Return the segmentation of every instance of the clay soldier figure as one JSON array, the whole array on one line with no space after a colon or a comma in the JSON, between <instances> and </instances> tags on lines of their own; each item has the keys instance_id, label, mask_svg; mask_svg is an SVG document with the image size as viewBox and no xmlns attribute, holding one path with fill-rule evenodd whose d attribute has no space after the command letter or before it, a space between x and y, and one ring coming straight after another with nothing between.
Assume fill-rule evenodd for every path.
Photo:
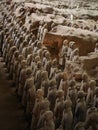
<instances>
[{"instance_id":1,"label":"clay soldier figure","mask_svg":"<svg viewBox=\"0 0 98 130\"><path fill-rule=\"evenodd\" d=\"M55 123L55 127L56 129L60 127L63 113L64 107L64 94L63 90L57 90L57 97L54 110Z\"/></svg>"},{"instance_id":2,"label":"clay soldier figure","mask_svg":"<svg viewBox=\"0 0 98 130\"><path fill-rule=\"evenodd\" d=\"M71 58L73 62L79 63L80 62L79 55L79 48L78 48L74 49L74 50L72 54L72 58Z\"/></svg>"},{"instance_id":3,"label":"clay soldier figure","mask_svg":"<svg viewBox=\"0 0 98 130\"><path fill-rule=\"evenodd\" d=\"M49 58L46 58L50 56L50 54L46 48L45 51L43 47L43 53L42 51L43 58L42 60L44 68L47 61Z\"/></svg>"},{"instance_id":4,"label":"clay soldier figure","mask_svg":"<svg viewBox=\"0 0 98 130\"><path fill-rule=\"evenodd\" d=\"M37 129L40 130L44 127L45 115L48 110L49 112L50 102L46 99L48 98L45 98L42 103L40 115L40 117L37 124Z\"/></svg>"},{"instance_id":5,"label":"clay soldier figure","mask_svg":"<svg viewBox=\"0 0 98 130\"><path fill-rule=\"evenodd\" d=\"M55 130L55 126L53 118L53 112L48 110L48 111L45 112L44 115L43 127L37 130Z\"/></svg>"},{"instance_id":6,"label":"clay soldier figure","mask_svg":"<svg viewBox=\"0 0 98 130\"><path fill-rule=\"evenodd\" d=\"M3 28L1 27L3 27L0 23L0 52L2 56L2 49L4 36L3 33Z\"/></svg>"},{"instance_id":7,"label":"clay soldier figure","mask_svg":"<svg viewBox=\"0 0 98 130\"><path fill-rule=\"evenodd\" d=\"M37 55L37 53L33 53L33 58L31 62L32 71L33 69L34 71L35 63L35 59Z\"/></svg>"},{"instance_id":8,"label":"clay soldier figure","mask_svg":"<svg viewBox=\"0 0 98 130\"><path fill-rule=\"evenodd\" d=\"M36 90L41 88L42 77L42 73L43 69L42 64L39 60L37 63L37 68L34 78L35 78L34 81L36 89Z\"/></svg>"},{"instance_id":9,"label":"clay soldier figure","mask_svg":"<svg viewBox=\"0 0 98 130\"><path fill-rule=\"evenodd\" d=\"M71 58L71 54L75 48L75 42L74 41L70 41L69 44L67 55L68 59L71 60L73 60Z\"/></svg>"},{"instance_id":10,"label":"clay soldier figure","mask_svg":"<svg viewBox=\"0 0 98 130\"><path fill-rule=\"evenodd\" d=\"M73 68L74 68L72 63L70 62L69 61L66 65L65 70L63 70L67 73L68 77L68 80L70 80L74 78L73 75Z\"/></svg>"},{"instance_id":11,"label":"clay soldier figure","mask_svg":"<svg viewBox=\"0 0 98 130\"><path fill-rule=\"evenodd\" d=\"M64 92L64 99L66 99L67 94L69 85L68 84L68 76L66 72L62 73L62 78L60 82L59 89L62 89Z\"/></svg>"},{"instance_id":12,"label":"clay soldier figure","mask_svg":"<svg viewBox=\"0 0 98 130\"><path fill-rule=\"evenodd\" d=\"M41 43L45 42L44 41L45 36L48 31L46 22L41 29L40 35L41 33L40 37L41 35Z\"/></svg>"},{"instance_id":13,"label":"clay soldier figure","mask_svg":"<svg viewBox=\"0 0 98 130\"><path fill-rule=\"evenodd\" d=\"M22 103L23 106L26 110L27 102L27 94L29 89L33 86L34 86L34 79L32 75L32 68L28 67L26 70L26 79L24 87L23 85L23 90Z\"/></svg>"},{"instance_id":14,"label":"clay soldier figure","mask_svg":"<svg viewBox=\"0 0 98 130\"><path fill-rule=\"evenodd\" d=\"M55 79L51 79L49 83L49 86L48 93L47 97L50 102L50 110L52 110L53 112L55 105L56 98L57 94L57 90L56 81Z\"/></svg>"},{"instance_id":15,"label":"clay soldier figure","mask_svg":"<svg viewBox=\"0 0 98 130\"><path fill-rule=\"evenodd\" d=\"M93 107L92 107L88 109L85 123L85 128L87 129L91 128L93 130L98 130L98 112L97 108Z\"/></svg>"},{"instance_id":16,"label":"clay soldier figure","mask_svg":"<svg viewBox=\"0 0 98 130\"><path fill-rule=\"evenodd\" d=\"M60 127L55 130L63 130L63 128L61 124Z\"/></svg>"},{"instance_id":17,"label":"clay soldier figure","mask_svg":"<svg viewBox=\"0 0 98 130\"><path fill-rule=\"evenodd\" d=\"M40 52L38 51L42 48L42 44L39 40L37 43L35 52L38 53Z\"/></svg>"},{"instance_id":18,"label":"clay soldier figure","mask_svg":"<svg viewBox=\"0 0 98 130\"><path fill-rule=\"evenodd\" d=\"M79 48L74 48L71 52L70 56L70 60L74 62L77 62L75 61L79 60Z\"/></svg>"},{"instance_id":19,"label":"clay soldier figure","mask_svg":"<svg viewBox=\"0 0 98 130\"><path fill-rule=\"evenodd\" d=\"M25 51L26 55L25 53L26 57L26 59L29 54L32 54L33 51L32 46L28 46L26 52Z\"/></svg>"},{"instance_id":20,"label":"clay soldier figure","mask_svg":"<svg viewBox=\"0 0 98 130\"><path fill-rule=\"evenodd\" d=\"M45 67L45 71L46 69L47 64L50 60L50 53L47 51L45 54L44 61L44 65L43 66ZM48 71L50 71L49 68ZM48 67L50 67L49 65Z\"/></svg>"},{"instance_id":21,"label":"clay soldier figure","mask_svg":"<svg viewBox=\"0 0 98 130\"><path fill-rule=\"evenodd\" d=\"M86 93L87 93L89 86L89 78L87 74L87 73L84 72L82 75L81 87L80 90L82 90Z\"/></svg>"},{"instance_id":22,"label":"clay soldier figure","mask_svg":"<svg viewBox=\"0 0 98 130\"><path fill-rule=\"evenodd\" d=\"M40 57L41 63L43 59L43 52L42 48L38 50L38 56Z\"/></svg>"},{"instance_id":23,"label":"clay soldier figure","mask_svg":"<svg viewBox=\"0 0 98 130\"><path fill-rule=\"evenodd\" d=\"M31 45L33 50L33 54L36 53L38 52L36 52L38 48L37 49L37 44L38 40L35 40Z\"/></svg>"},{"instance_id":24,"label":"clay soldier figure","mask_svg":"<svg viewBox=\"0 0 98 130\"><path fill-rule=\"evenodd\" d=\"M67 43L68 45L68 40L64 40L63 43L60 54L59 55L59 64L61 69L64 70L66 61L67 54L68 48Z\"/></svg>"},{"instance_id":25,"label":"clay soldier figure","mask_svg":"<svg viewBox=\"0 0 98 130\"><path fill-rule=\"evenodd\" d=\"M12 46L9 51L8 54L9 57L8 62L8 67L7 65L8 71L10 71L11 61L14 53L17 49L16 46Z\"/></svg>"},{"instance_id":26,"label":"clay soldier figure","mask_svg":"<svg viewBox=\"0 0 98 130\"><path fill-rule=\"evenodd\" d=\"M16 69L16 93L18 91L19 83L19 78L22 67L21 64L22 60L24 60L23 54L22 56L21 53L18 57L18 63Z\"/></svg>"},{"instance_id":27,"label":"clay soldier figure","mask_svg":"<svg viewBox=\"0 0 98 130\"><path fill-rule=\"evenodd\" d=\"M44 60L44 64L43 65L45 68L46 70L46 65L48 61L49 59L50 61L50 53L47 51L45 54Z\"/></svg>"},{"instance_id":28,"label":"clay soldier figure","mask_svg":"<svg viewBox=\"0 0 98 130\"><path fill-rule=\"evenodd\" d=\"M27 76L26 73L27 65L27 61L25 60L24 59L21 63L22 67L21 65L21 71L19 77L19 83L18 94L20 98L21 99L23 95L23 90Z\"/></svg>"},{"instance_id":29,"label":"clay soldier figure","mask_svg":"<svg viewBox=\"0 0 98 130\"><path fill-rule=\"evenodd\" d=\"M61 67L60 67L63 72L66 66L66 55L65 53L62 57L62 62L60 64Z\"/></svg>"},{"instance_id":30,"label":"clay soldier figure","mask_svg":"<svg viewBox=\"0 0 98 130\"><path fill-rule=\"evenodd\" d=\"M94 51L96 53L98 53L98 43L96 43Z\"/></svg>"},{"instance_id":31,"label":"clay soldier figure","mask_svg":"<svg viewBox=\"0 0 98 130\"><path fill-rule=\"evenodd\" d=\"M43 129L46 130L55 130L55 126L53 116L53 112L51 111L46 111L45 116L44 126Z\"/></svg>"},{"instance_id":32,"label":"clay soldier figure","mask_svg":"<svg viewBox=\"0 0 98 130\"><path fill-rule=\"evenodd\" d=\"M64 109L63 113L62 122L63 130L72 130L72 126L73 118L72 109L71 111L72 102L69 100L65 100L64 105Z\"/></svg>"},{"instance_id":33,"label":"clay soldier figure","mask_svg":"<svg viewBox=\"0 0 98 130\"><path fill-rule=\"evenodd\" d=\"M34 68L32 68L33 70L33 75L34 77L37 71L37 64L40 60L40 57L38 56L36 56L34 60L34 63L32 67Z\"/></svg>"},{"instance_id":34,"label":"clay soldier figure","mask_svg":"<svg viewBox=\"0 0 98 130\"><path fill-rule=\"evenodd\" d=\"M27 92L27 96L25 97L27 97L26 102L27 100L26 107L26 116L28 120L29 124L29 127L31 125L32 113L32 111L34 107L35 102L36 90L33 82L35 81L32 81L32 82L31 86L28 90ZM32 80L34 79L32 77L31 81ZM32 84L33 84L34 85L32 85Z\"/></svg>"},{"instance_id":35,"label":"clay soldier figure","mask_svg":"<svg viewBox=\"0 0 98 130\"><path fill-rule=\"evenodd\" d=\"M11 40L13 43L13 40L8 32L6 32L6 34L4 36L4 43L2 49L4 59L5 58L7 47L8 49L10 42L11 44ZM6 30L6 29L5 28L5 30Z\"/></svg>"},{"instance_id":36,"label":"clay soldier figure","mask_svg":"<svg viewBox=\"0 0 98 130\"><path fill-rule=\"evenodd\" d=\"M94 96L96 84L95 80L91 80L89 84L89 86L87 94L86 101L87 105L93 105L94 100Z\"/></svg>"},{"instance_id":37,"label":"clay soldier figure","mask_svg":"<svg viewBox=\"0 0 98 130\"><path fill-rule=\"evenodd\" d=\"M94 103L93 103L96 108L98 109L98 87L96 87L95 90Z\"/></svg>"},{"instance_id":38,"label":"clay soldier figure","mask_svg":"<svg viewBox=\"0 0 98 130\"><path fill-rule=\"evenodd\" d=\"M66 53L67 53L68 49L67 51L68 47L68 40L64 40L63 43L61 51L61 56Z\"/></svg>"},{"instance_id":39,"label":"clay soldier figure","mask_svg":"<svg viewBox=\"0 0 98 130\"><path fill-rule=\"evenodd\" d=\"M50 72L49 79L51 79L55 77L55 75L57 68L57 59L54 59L52 62L52 64Z\"/></svg>"},{"instance_id":40,"label":"clay soldier figure","mask_svg":"<svg viewBox=\"0 0 98 130\"><path fill-rule=\"evenodd\" d=\"M20 37L19 36L16 43L18 50L20 47L20 46L23 42L23 36L20 35L20 34L19 32Z\"/></svg>"},{"instance_id":41,"label":"clay soldier figure","mask_svg":"<svg viewBox=\"0 0 98 130\"><path fill-rule=\"evenodd\" d=\"M42 36L41 32L42 28L43 25L42 20L39 24L38 32L37 37L37 38L40 42L42 38Z\"/></svg>"},{"instance_id":42,"label":"clay soldier figure","mask_svg":"<svg viewBox=\"0 0 98 130\"><path fill-rule=\"evenodd\" d=\"M30 66L31 66L31 63L33 59L33 54L29 54L27 57L27 65Z\"/></svg>"},{"instance_id":43,"label":"clay soldier figure","mask_svg":"<svg viewBox=\"0 0 98 130\"><path fill-rule=\"evenodd\" d=\"M4 56L5 54L4 58L6 59L4 59L6 63L6 66L8 64L8 60L9 56L8 58L8 53L10 49L13 45L13 40L11 38L6 46L6 48L4 54L5 52Z\"/></svg>"},{"instance_id":44,"label":"clay soldier figure","mask_svg":"<svg viewBox=\"0 0 98 130\"><path fill-rule=\"evenodd\" d=\"M23 48L24 50L25 46L26 48L28 44L26 40L24 42L20 44L19 51L22 55L22 52L24 54Z\"/></svg>"},{"instance_id":45,"label":"clay soldier figure","mask_svg":"<svg viewBox=\"0 0 98 130\"><path fill-rule=\"evenodd\" d=\"M31 130L36 130L37 128L37 124L40 116L41 108L43 100L43 98L44 94L42 89L38 89L36 93L36 98L34 106L32 113L32 117L31 126Z\"/></svg>"},{"instance_id":46,"label":"clay soldier figure","mask_svg":"<svg viewBox=\"0 0 98 130\"><path fill-rule=\"evenodd\" d=\"M85 130L84 123L85 122L78 122L75 127L74 130Z\"/></svg>"},{"instance_id":47,"label":"clay soldier figure","mask_svg":"<svg viewBox=\"0 0 98 130\"><path fill-rule=\"evenodd\" d=\"M49 84L48 74L47 71L43 71L42 73L42 77L41 88L43 89L44 93L44 97L47 97L48 92Z\"/></svg>"},{"instance_id":48,"label":"clay soldier figure","mask_svg":"<svg viewBox=\"0 0 98 130\"><path fill-rule=\"evenodd\" d=\"M36 40L36 37L35 39L32 43L31 45L33 49L33 53L37 53L38 50L41 49L42 45L40 41L38 40Z\"/></svg>"},{"instance_id":49,"label":"clay soldier figure","mask_svg":"<svg viewBox=\"0 0 98 130\"><path fill-rule=\"evenodd\" d=\"M87 105L86 107L85 96L86 96L84 92L83 91L79 91L78 93L78 97L75 111L75 117L74 122L75 120L74 124L75 124L80 121L83 122L85 121L86 117Z\"/></svg>"},{"instance_id":50,"label":"clay soldier figure","mask_svg":"<svg viewBox=\"0 0 98 130\"><path fill-rule=\"evenodd\" d=\"M59 69L57 69L55 76L56 80L57 88L58 89L61 81L63 77L63 74L61 70Z\"/></svg>"},{"instance_id":51,"label":"clay soldier figure","mask_svg":"<svg viewBox=\"0 0 98 130\"><path fill-rule=\"evenodd\" d=\"M27 48L29 47L25 46L22 51L22 54L25 58L26 60L27 56Z\"/></svg>"},{"instance_id":52,"label":"clay soldier figure","mask_svg":"<svg viewBox=\"0 0 98 130\"><path fill-rule=\"evenodd\" d=\"M70 80L69 82L69 86L68 93L67 93L70 98L72 102L72 110L73 114L74 114L76 103L77 98L77 94L75 89L76 81L74 80Z\"/></svg>"},{"instance_id":53,"label":"clay soldier figure","mask_svg":"<svg viewBox=\"0 0 98 130\"><path fill-rule=\"evenodd\" d=\"M17 68L18 63L19 51L15 51L14 55L13 64L13 73L12 71L13 75L13 81L15 84L16 80L16 76Z\"/></svg>"},{"instance_id":54,"label":"clay soldier figure","mask_svg":"<svg viewBox=\"0 0 98 130\"><path fill-rule=\"evenodd\" d=\"M48 73L48 77L49 77L51 68L52 62L50 57L47 62L45 64L45 69Z\"/></svg>"},{"instance_id":55,"label":"clay soldier figure","mask_svg":"<svg viewBox=\"0 0 98 130\"><path fill-rule=\"evenodd\" d=\"M36 38L34 34L32 35L31 33L32 36L32 40L30 35L28 38L31 39L29 41L29 45L31 45L34 41L35 43Z\"/></svg>"},{"instance_id":56,"label":"clay soldier figure","mask_svg":"<svg viewBox=\"0 0 98 130\"><path fill-rule=\"evenodd\" d=\"M17 32L16 36L14 40L14 44L18 49L19 44L18 46L19 43L20 33Z\"/></svg>"},{"instance_id":57,"label":"clay soldier figure","mask_svg":"<svg viewBox=\"0 0 98 130\"><path fill-rule=\"evenodd\" d=\"M4 42L2 48L3 56L4 60L5 60L7 48L8 48L8 43L9 45L11 40L12 40L8 32L7 32L4 37ZM8 53L7 52L7 54L8 54Z\"/></svg>"}]
</instances>

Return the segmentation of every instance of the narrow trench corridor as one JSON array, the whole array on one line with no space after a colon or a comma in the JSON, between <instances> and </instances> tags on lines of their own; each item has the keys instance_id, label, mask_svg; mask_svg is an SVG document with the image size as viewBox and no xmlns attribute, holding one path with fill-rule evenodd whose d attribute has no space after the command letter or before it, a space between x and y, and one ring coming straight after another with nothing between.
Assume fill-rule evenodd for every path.
<instances>
[{"instance_id":1,"label":"narrow trench corridor","mask_svg":"<svg viewBox=\"0 0 98 130\"><path fill-rule=\"evenodd\" d=\"M15 88L11 87L12 81L8 79L8 75L7 70L5 67L5 65L3 61L2 63L2 59L0 56L0 130L27 130L27 123L25 119L23 109L21 108L21 104L18 99L17 96L14 95L14 89Z\"/></svg>"}]
</instances>

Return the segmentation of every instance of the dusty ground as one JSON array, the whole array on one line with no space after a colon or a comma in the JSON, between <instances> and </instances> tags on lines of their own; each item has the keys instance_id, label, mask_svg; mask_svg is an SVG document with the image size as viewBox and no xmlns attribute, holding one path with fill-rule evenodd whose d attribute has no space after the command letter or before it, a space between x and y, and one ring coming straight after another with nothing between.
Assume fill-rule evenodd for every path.
<instances>
[{"instance_id":1,"label":"dusty ground","mask_svg":"<svg viewBox=\"0 0 98 130\"><path fill-rule=\"evenodd\" d=\"M6 68L4 66L4 62L1 62L1 56L0 58L0 130L27 130L27 122L26 122L24 117L23 110L21 107L21 105L18 99L13 93L13 88L11 86L11 80L9 80L7 79L8 75Z\"/></svg>"}]
</instances>

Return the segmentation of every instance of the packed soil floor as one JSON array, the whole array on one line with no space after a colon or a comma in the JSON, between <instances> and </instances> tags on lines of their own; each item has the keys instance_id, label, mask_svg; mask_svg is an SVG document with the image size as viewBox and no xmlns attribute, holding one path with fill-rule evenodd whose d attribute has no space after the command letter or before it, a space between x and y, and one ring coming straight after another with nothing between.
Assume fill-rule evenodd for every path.
<instances>
[{"instance_id":1,"label":"packed soil floor","mask_svg":"<svg viewBox=\"0 0 98 130\"><path fill-rule=\"evenodd\" d=\"M14 93L14 89L16 88L12 87L12 81L7 77L9 76L4 62L2 62L2 57L0 57L0 130L28 130L28 125L26 121L24 116L24 112L22 108L21 103L18 98Z\"/></svg>"}]
</instances>

